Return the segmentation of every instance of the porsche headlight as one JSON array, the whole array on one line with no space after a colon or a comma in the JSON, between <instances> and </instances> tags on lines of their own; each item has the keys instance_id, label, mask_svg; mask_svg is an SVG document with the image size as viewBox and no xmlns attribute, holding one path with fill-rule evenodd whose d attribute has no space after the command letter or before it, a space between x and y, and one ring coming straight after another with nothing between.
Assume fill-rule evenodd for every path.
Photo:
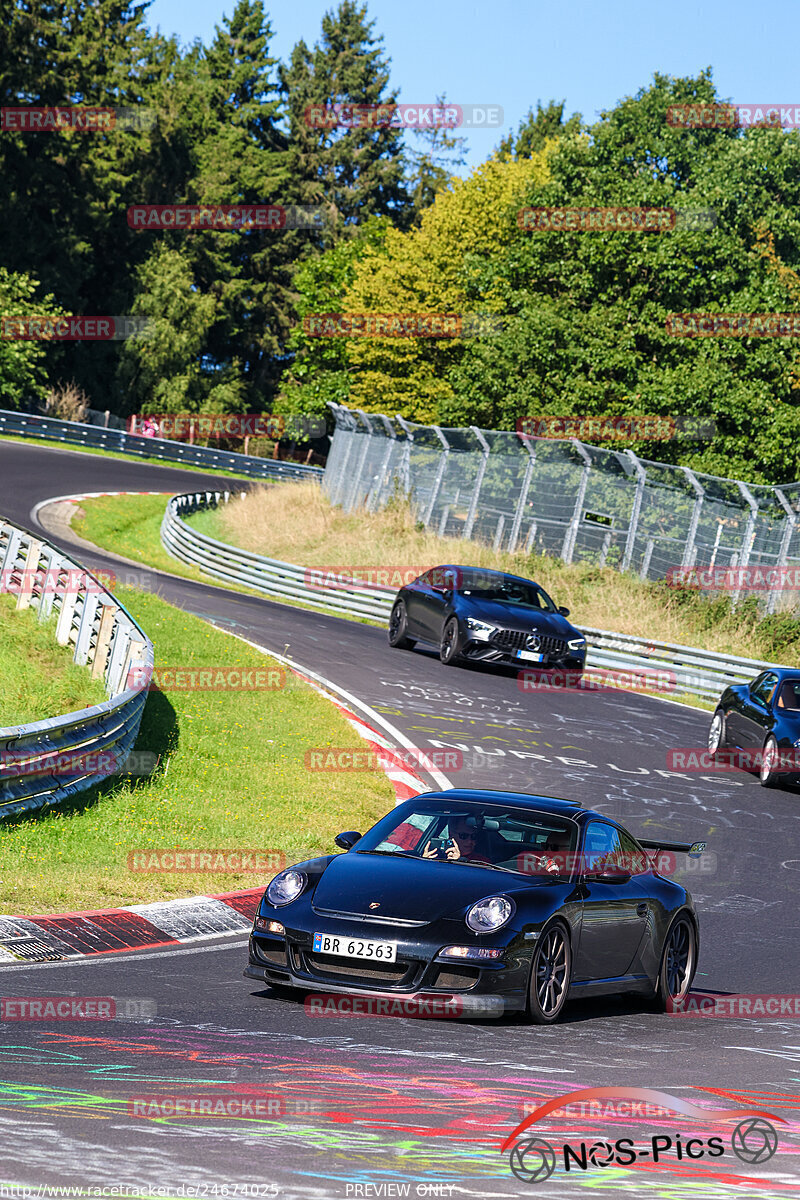
<instances>
[{"instance_id":1,"label":"porsche headlight","mask_svg":"<svg viewBox=\"0 0 800 1200\"><path fill-rule=\"evenodd\" d=\"M514 910L512 902L503 896L492 896L483 899L474 904L466 914L466 922L469 928L477 933L492 932L502 927L510 918Z\"/></svg>"},{"instance_id":2,"label":"porsche headlight","mask_svg":"<svg viewBox=\"0 0 800 1200\"><path fill-rule=\"evenodd\" d=\"M267 898L272 905L278 907L291 903L302 893L308 882L307 875L302 871L291 869L282 872L271 881L267 889Z\"/></svg>"},{"instance_id":3,"label":"porsche headlight","mask_svg":"<svg viewBox=\"0 0 800 1200\"><path fill-rule=\"evenodd\" d=\"M568 648L572 650L579 650L585 646L587 640L583 637L579 637L568 641Z\"/></svg>"},{"instance_id":4,"label":"porsche headlight","mask_svg":"<svg viewBox=\"0 0 800 1200\"><path fill-rule=\"evenodd\" d=\"M465 620L465 624L475 637L485 639L489 638L495 631L496 628L490 624L468 616Z\"/></svg>"}]
</instances>

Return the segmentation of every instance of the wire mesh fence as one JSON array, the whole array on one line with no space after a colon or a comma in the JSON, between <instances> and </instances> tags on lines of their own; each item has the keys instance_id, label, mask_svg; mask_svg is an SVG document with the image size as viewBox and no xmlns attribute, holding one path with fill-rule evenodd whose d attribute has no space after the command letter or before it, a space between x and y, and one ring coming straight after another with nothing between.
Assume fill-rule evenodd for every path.
<instances>
[{"instance_id":1,"label":"wire mesh fence","mask_svg":"<svg viewBox=\"0 0 800 1200\"><path fill-rule=\"evenodd\" d=\"M544 552L569 562L586 562L637 573L641 579L666 579L708 592L730 595L736 604L744 595L757 595L766 612L800 609L800 482L780 487L748 484L639 458L629 450L601 448L569 439L538 438L514 432L428 426L330 404L337 425L322 483L329 499L349 512L361 504L374 511L384 506L398 487L410 498L419 521L441 535L479 540L508 551Z\"/></svg>"}]
</instances>

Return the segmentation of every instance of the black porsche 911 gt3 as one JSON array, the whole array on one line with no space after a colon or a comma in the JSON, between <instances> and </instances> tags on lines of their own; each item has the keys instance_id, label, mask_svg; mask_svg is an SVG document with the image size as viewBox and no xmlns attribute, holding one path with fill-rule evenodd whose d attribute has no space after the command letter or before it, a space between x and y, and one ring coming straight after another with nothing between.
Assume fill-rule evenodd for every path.
<instances>
[{"instance_id":1,"label":"black porsche 911 gt3","mask_svg":"<svg viewBox=\"0 0 800 1200\"><path fill-rule=\"evenodd\" d=\"M521 666L560 667L581 673L586 661L586 638L566 620L570 610L557 606L542 588L531 580L488 569L448 565L433 568L399 590L391 612L388 631L389 644L397 648L412 648L417 641L431 642L438 647L441 661L446 665L466 661Z\"/></svg>"},{"instance_id":2,"label":"black porsche 911 gt3","mask_svg":"<svg viewBox=\"0 0 800 1200\"><path fill-rule=\"evenodd\" d=\"M766 788L783 784L797 786L800 781L800 672L796 668L776 668L762 672L748 683L728 686L723 692L713 715L708 735L708 748L711 755L721 760L727 753L732 766L758 770L760 783Z\"/></svg>"},{"instance_id":3,"label":"black porsche 911 gt3","mask_svg":"<svg viewBox=\"0 0 800 1200\"><path fill-rule=\"evenodd\" d=\"M662 1008L678 1007L688 993L698 963L698 923L691 896L682 885L658 873L646 849L699 853L705 843L639 842L617 823L574 802L523 793L455 789L419 795L394 809L363 836L355 832L341 833L335 842L347 852L303 862L280 873L267 887L254 921L246 976L280 988L413 999L451 997L465 1014L492 1011L526 1011L537 1024L557 1020L568 998L633 991L657 999Z\"/></svg>"}]
</instances>

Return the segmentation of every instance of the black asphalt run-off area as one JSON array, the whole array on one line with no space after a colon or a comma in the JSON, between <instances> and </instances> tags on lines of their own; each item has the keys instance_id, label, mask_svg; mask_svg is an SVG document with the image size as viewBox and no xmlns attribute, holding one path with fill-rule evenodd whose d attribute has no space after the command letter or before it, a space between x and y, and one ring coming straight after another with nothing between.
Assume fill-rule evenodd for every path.
<instances>
[{"instance_id":1,"label":"black asphalt run-off area","mask_svg":"<svg viewBox=\"0 0 800 1200\"><path fill-rule=\"evenodd\" d=\"M82 995L153 998L158 1016L146 1021L8 1022L0 1026L0 1179L31 1184L116 1185L142 1189L196 1187L199 1195L333 1197L380 1195L548 1196L646 1194L703 1197L796 1195L800 1178L800 1021L785 1019L693 1019L662 1015L635 998L574 1002L555 1028L530 1027L519 1018L474 1022L393 1018L313 1018L298 1000L281 998L240 975L247 959L245 940L237 937L168 950L113 954L84 962L0 967L2 996ZM512 672L444 668L433 653L391 651L383 630L152 572L148 582L170 602L315 670L374 709L417 747L456 746L465 749L465 769L449 774L452 785L501 787L572 797L621 821L640 836L707 841L715 870L686 872L701 921L701 956L695 987L711 993L798 993L797 885L800 880L800 793L762 788L744 773L700 776L667 771L668 749L704 746L709 716L686 707L627 693L523 693ZM701 1136L723 1132L724 1157L679 1161L674 1152L657 1164L643 1155L632 1168L592 1166L533 1185L515 1179L499 1147L530 1105L579 1088L609 1085L659 1089L711 1107L758 1107L784 1116L776 1157L750 1166L732 1154L731 1123L700 1129ZM228 478L0 441L0 515L31 528L33 506L50 496L104 490L191 490L231 487ZM281 1098L281 1112L270 1119L145 1119L132 1114L131 1098L149 1095L235 1093L252 1089ZM532 1130L555 1145L629 1136L644 1148L654 1133L695 1135L697 1122L664 1116L606 1120L585 1116L550 1121ZM115 565L109 555L77 554L91 568Z\"/></svg>"}]
</instances>

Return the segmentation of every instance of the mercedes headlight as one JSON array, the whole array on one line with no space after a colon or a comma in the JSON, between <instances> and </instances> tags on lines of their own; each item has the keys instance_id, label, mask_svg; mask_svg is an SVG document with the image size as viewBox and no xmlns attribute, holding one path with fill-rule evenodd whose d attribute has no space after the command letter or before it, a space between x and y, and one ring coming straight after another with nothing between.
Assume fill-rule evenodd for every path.
<instances>
[{"instance_id":1,"label":"mercedes headlight","mask_svg":"<svg viewBox=\"0 0 800 1200\"><path fill-rule=\"evenodd\" d=\"M302 893L308 882L307 875L302 871L291 869L282 872L271 881L267 889L267 898L273 906L278 907L291 903Z\"/></svg>"},{"instance_id":2,"label":"mercedes headlight","mask_svg":"<svg viewBox=\"0 0 800 1200\"><path fill-rule=\"evenodd\" d=\"M585 646L587 640L583 637L579 637L568 641L568 648L572 650L579 650Z\"/></svg>"},{"instance_id":3,"label":"mercedes headlight","mask_svg":"<svg viewBox=\"0 0 800 1200\"><path fill-rule=\"evenodd\" d=\"M493 932L508 922L514 910L514 906L510 900L501 896L492 896L483 899L474 904L466 914L466 922L469 928L477 933Z\"/></svg>"},{"instance_id":4,"label":"mercedes headlight","mask_svg":"<svg viewBox=\"0 0 800 1200\"><path fill-rule=\"evenodd\" d=\"M490 624L468 616L465 620L466 627L478 638L488 638L495 632L496 628Z\"/></svg>"}]
</instances>

